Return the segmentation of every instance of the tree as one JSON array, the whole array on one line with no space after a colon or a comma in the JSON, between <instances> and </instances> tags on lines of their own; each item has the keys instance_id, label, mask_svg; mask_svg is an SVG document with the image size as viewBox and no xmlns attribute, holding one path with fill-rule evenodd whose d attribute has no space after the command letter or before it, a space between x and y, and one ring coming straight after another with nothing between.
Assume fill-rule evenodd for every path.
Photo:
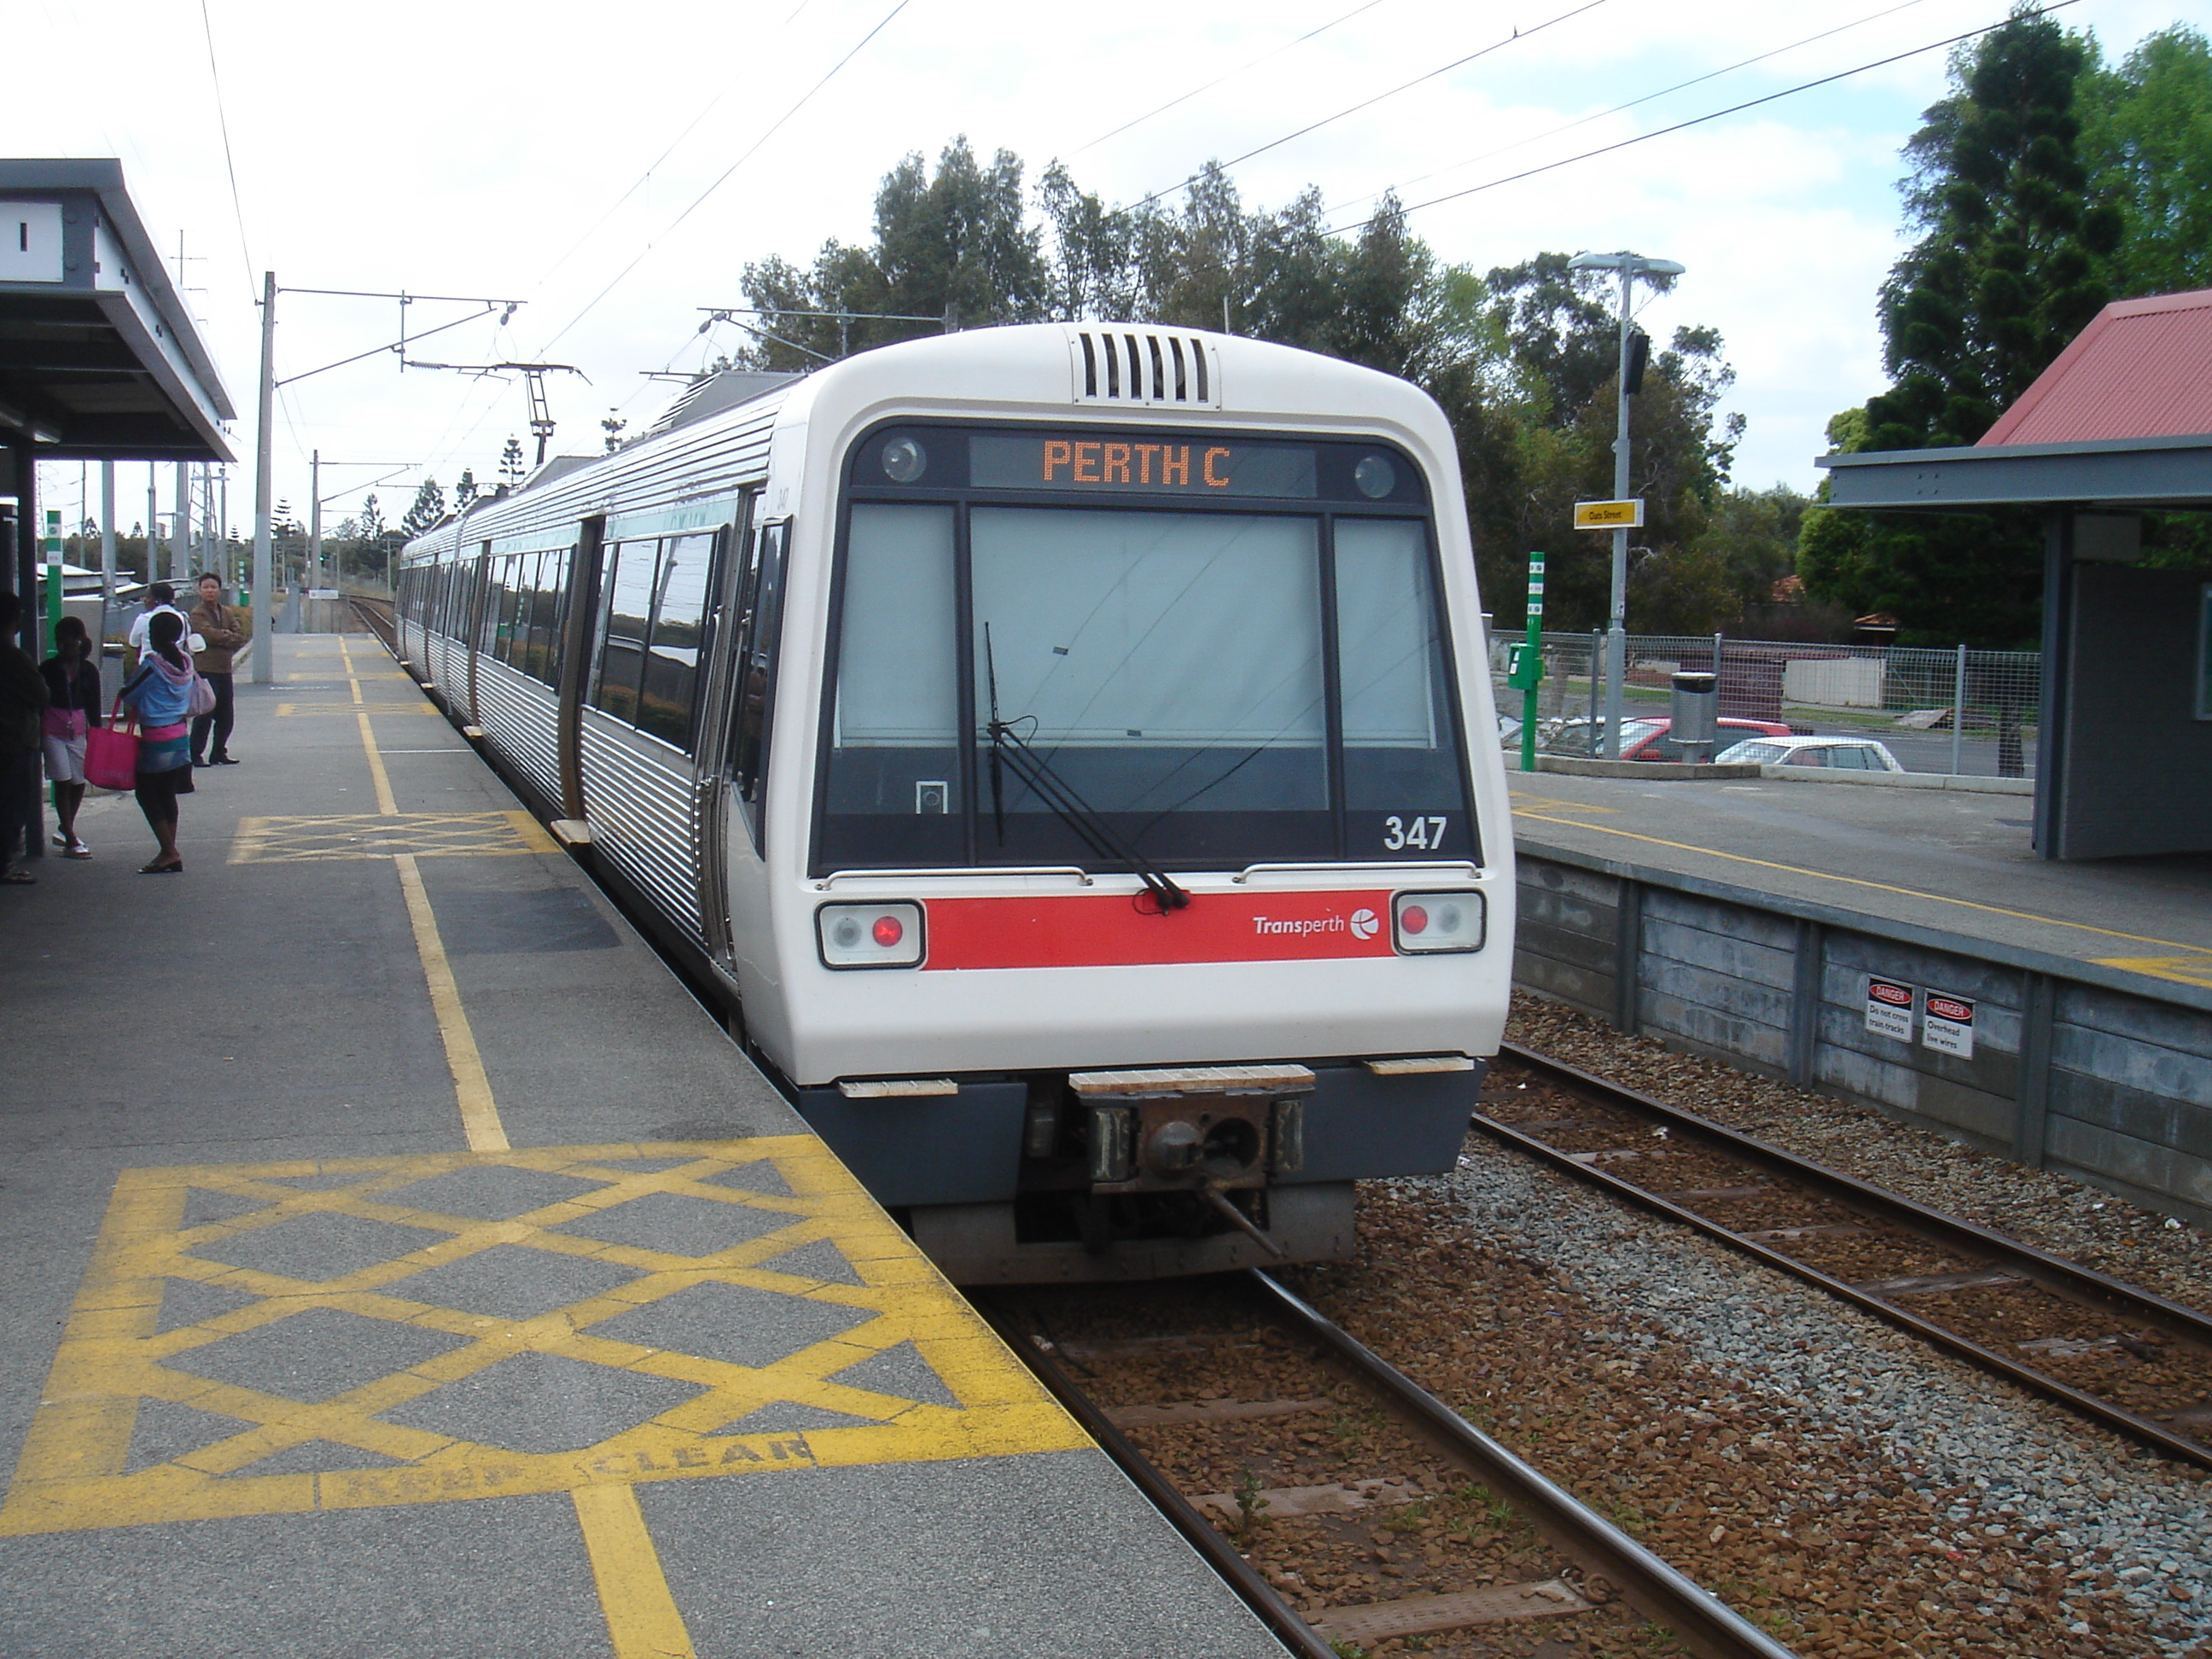
<instances>
[{"instance_id":1,"label":"tree","mask_svg":"<svg viewBox=\"0 0 2212 1659\"><path fill-rule=\"evenodd\" d=\"M2115 293L2124 297L2212 287L2212 44L2197 29L2178 25L2143 40L2116 70L2094 64L2079 82L2080 154L2090 176L2092 198L2116 204L2124 234L2112 264Z\"/></svg>"},{"instance_id":2,"label":"tree","mask_svg":"<svg viewBox=\"0 0 2212 1659\"><path fill-rule=\"evenodd\" d=\"M621 435L627 427L629 422L620 417L611 410L599 422L605 434L605 446L606 453L612 453L623 447L623 441Z\"/></svg>"},{"instance_id":3,"label":"tree","mask_svg":"<svg viewBox=\"0 0 2212 1659\"><path fill-rule=\"evenodd\" d=\"M409 539L423 535L446 518L446 507L443 490L432 477L426 476L421 482L415 500L402 520L399 528Z\"/></svg>"},{"instance_id":4,"label":"tree","mask_svg":"<svg viewBox=\"0 0 2212 1659\"><path fill-rule=\"evenodd\" d=\"M1053 283L1042 247L1042 230L1026 224L1021 160L1003 149L981 167L963 135L945 147L933 173L920 152L909 154L881 180L875 200L873 242L866 249L826 241L809 270L775 256L746 265L740 285L749 302L761 312L753 344L738 355L746 368L797 371L870 347L957 328L1044 319L1051 313ZM804 314L811 313L872 313L853 318Z\"/></svg>"},{"instance_id":5,"label":"tree","mask_svg":"<svg viewBox=\"0 0 2212 1659\"><path fill-rule=\"evenodd\" d=\"M2045 16L2022 13L1954 57L1951 95L1930 108L1905 151L1911 170L1904 187L1908 220L1923 235L1892 270L1878 302L1891 385L1843 434L1852 447L1884 450L1972 445L2106 303L2124 220L2113 203L2091 201L2074 103L2094 48ZM2041 532L2033 515L2018 513L1948 516L1839 515L1808 514L1799 566L1808 592L1859 612L1886 612L1899 618L1900 643L2032 646L2040 631Z\"/></svg>"},{"instance_id":6,"label":"tree","mask_svg":"<svg viewBox=\"0 0 2212 1659\"><path fill-rule=\"evenodd\" d=\"M472 470L465 469L457 481L454 490L453 502L456 511L465 509L475 501L480 492L473 477Z\"/></svg>"},{"instance_id":7,"label":"tree","mask_svg":"<svg viewBox=\"0 0 2212 1659\"><path fill-rule=\"evenodd\" d=\"M387 532L380 511L377 495L372 492L365 499L358 521L359 539L373 545L381 542Z\"/></svg>"},{"instance_id":8,"label":"tree","mask_svg":"<svg viewBox=\"0 0 2212 1659\"><path fill-rule=\"evenodd\" d=\"M518 438L511 434L501 453L499 468L503 487L511 489L520 483L527 471L523 457L523 452Z\"/></svg>"}]
</instances>

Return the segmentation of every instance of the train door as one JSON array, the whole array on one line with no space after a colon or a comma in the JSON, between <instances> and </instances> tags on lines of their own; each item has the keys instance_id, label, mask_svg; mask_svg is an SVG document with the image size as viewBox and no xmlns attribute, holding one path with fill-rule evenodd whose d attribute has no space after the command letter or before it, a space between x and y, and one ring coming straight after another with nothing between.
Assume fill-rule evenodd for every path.
<instances>
[{"instance_id":1,"label":"train door","mask_svg":"<svg viewBox=\"0 0 2212 1659\"><path fill-rule=\"evenodd\" d=\"M754 517L759 492L750 489L741 496L732 523L724 530L715 561L714 587L707 635L710 653L700 686L695 752L697 759L694 819L697 825L699 899L704 939L708 953L726 969L734 972L728 872L730 815L733 809L726 770L715 758L726 755L734 718L733 691L738 684L746 594L753 562Z\"/></svg>"},{"instance_id":2,"label":"train door","mask_svg":"<svg viewBox=\"0 0 2212 1659\"><path fill-rule=\"evenodd\" d=\"M482 542L478 553L467 567L471 586L465 627L460 634L468 653L465 684L466 720L471 726L480 726L477 688L477 666L484 642L485 611L489 586L490 542Z\"/></svg>"},{"instance_id":3,"label":"train door","mask_svg":"<svg viewBox=\"0 0 2212 1659\"><path fill-rule=\"evenodd\" d=\"M604 556L605 519L602 515L582 521L570 578L558 684L557 754L562 818L584 822L588 815L582 776L582 710L592 660L594 625Z\"/></svg>"}]
</instances>

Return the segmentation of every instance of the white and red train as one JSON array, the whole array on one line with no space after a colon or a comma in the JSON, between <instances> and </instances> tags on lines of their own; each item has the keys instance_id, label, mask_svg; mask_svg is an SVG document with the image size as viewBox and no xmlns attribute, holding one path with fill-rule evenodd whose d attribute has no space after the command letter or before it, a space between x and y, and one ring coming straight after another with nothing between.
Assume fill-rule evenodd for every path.
<instances>
[{"instance_id":1,"label":"white and red train","mask_svg":"<svg viewBox=\"0 0 2212 1659\"><path fill-rule=\"evenodd\" d=\"M956 1279L969 1282L1155 1275L1346 1253L1354 1179L1448 1169L1508 1008L1514 893L1509 813L1452 434L1431 399L1392 377L1277 345L1153 325L1046 325L967 332L871 351L800 378L728 374L704 383L641 441L473 504L404 550L397 601L401 653L523 793L714 994L803 1115Z\"/></svg>"}]
</instances>

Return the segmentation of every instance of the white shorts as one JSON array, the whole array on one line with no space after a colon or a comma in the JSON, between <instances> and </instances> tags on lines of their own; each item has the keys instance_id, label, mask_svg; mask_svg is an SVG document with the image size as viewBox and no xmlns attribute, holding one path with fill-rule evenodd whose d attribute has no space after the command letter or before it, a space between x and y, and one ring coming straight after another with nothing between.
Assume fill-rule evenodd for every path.
<instances>
[{"instance_id":1,"label":"white shorts","mask_svg":"<svg viewBox=\"0 0 2212 1659\"><path fill-rule=\"evenodd\" d=\"M88 742L85 737L66 738L42 732L46 771L48 782L81 784L86 781L85 768Z\"/></svg>"}]
</instances>

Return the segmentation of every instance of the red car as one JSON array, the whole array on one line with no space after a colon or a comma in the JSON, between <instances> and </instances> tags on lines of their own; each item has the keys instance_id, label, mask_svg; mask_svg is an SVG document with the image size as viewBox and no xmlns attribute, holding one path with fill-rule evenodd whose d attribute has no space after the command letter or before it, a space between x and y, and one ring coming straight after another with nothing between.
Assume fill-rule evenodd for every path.
<instances>
[{"instance_id":1,"label":"red car","mask_svg":"<svg viewBox=\"0 0 2212 1659\"><path fill-rule=\"evenodd\" d=\"M1680 761L1680 754L1668 737L1672 717L1651 717L1624 721L1621 734L1621 757L1627 760L1654 762ZM1784 737L1791 735L1791 728L1785 723L1723 717L1717 720L1717 734L1712 753L1758 736Z\"/></svg>"}]
</instances>

